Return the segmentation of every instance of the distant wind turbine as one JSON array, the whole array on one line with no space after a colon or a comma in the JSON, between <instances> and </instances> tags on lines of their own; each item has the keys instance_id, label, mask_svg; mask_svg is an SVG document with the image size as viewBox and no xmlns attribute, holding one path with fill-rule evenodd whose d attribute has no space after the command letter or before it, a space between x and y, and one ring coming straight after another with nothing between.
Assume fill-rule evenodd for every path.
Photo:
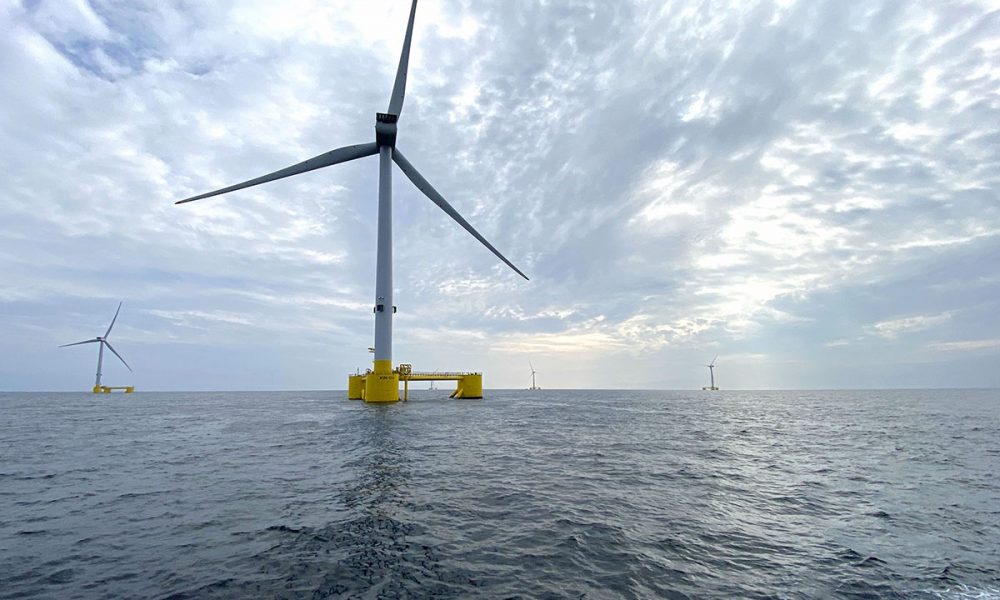
<instances>
[{"instance_id":1,"label":"distant wind turbine","mask_svg":"<svg viewBox=\"0 0 1000 600\"><path fill-rule=\"evenodd\" d=\"M715 385L714 380L714 369L715 363L718 357L717 355L713 359L710 364L706 365L710 371L711 382L710 387L702 388L704 390L719 390Z\"/></svg>"},{"instance_id":2,"label":"distant wind turbine","mask_svg":"<svg viewBox=\"0 0 1000 600\"><path fill-rule=\"evenodd\" d=\"M99 336L95 338L69 344L58 346L63 347L94 343L99 343L99 351L95 384L94 391L98 391L101 386L103 355L105 345L132 373L131 368L118 352L112 347L107 338L111 332L121 308L122 304L121 302L104 336Z\"/></svg>"},{"instance_id":3,"label":"distant wind turbine","mask_svg":"<svg viewBox=\"0 0 1000 600\"><path fill-rule=\"evenodd\" d=\"M536 386L535 381L535 376L537 372L534 370L533 365L532 366L530 359L529 362L529 367L531 371L531 387L528 389L535 390L540 389Z\"/></svg>"},{"instance_id":4,"label":"distant wind turbine","mask_svg":"<svg viewBox=\"0 0 1000 600\"><path fill-rule=\"evenodd\" d=\"M392 226L392 180L391 166L393 161L420 191L514 271L527 280L527 276L502 254L462 217L404 156L396 146L397 126L403 104L417 0L413 0L401 54L388 108L386 113L376 113L375 141L339 148L277 171L227 187L181 200L175 204L190 202L254 186L314 170L377 154L379 155L379 179L377 225L377 256L374 311L375 315L374 350L375 375L391 376L392 360L392 318L396 308L393 303ZM370 401L396 401L396 392L386 389L383 393L392 395L392 399L365 397Z\"/></svg>"}]
</instances>

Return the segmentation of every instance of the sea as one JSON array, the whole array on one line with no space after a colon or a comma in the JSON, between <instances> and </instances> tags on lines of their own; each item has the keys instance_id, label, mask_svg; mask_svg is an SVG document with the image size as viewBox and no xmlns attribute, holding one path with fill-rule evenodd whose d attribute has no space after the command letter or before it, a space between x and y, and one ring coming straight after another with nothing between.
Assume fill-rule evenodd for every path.
<instances>
[{"instance_id":1,"label":"sea","mask_svg":"<svg viewBox=\"0 0 1000 600\"><path fill-rule=\"evenodd\" d=\"M488 390L484 400L449 400L447 390L411 390L409 402L378 406L347 400L344 391L93 394L87 393L0 393L0 598L209 598L1000 598L1000 390L735 391Z\"/></svg>"}]
</instances>

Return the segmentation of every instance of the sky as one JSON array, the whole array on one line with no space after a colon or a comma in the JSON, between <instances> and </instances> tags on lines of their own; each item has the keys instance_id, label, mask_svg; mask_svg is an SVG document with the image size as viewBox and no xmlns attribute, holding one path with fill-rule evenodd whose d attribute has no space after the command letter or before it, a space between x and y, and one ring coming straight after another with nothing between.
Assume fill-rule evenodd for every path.
<instances>
[{"instance_id":1,"label":"sky","mask_svg":"<svg viewBox=\"0 0 1000 600\"><path fill-rule=\"evenodd\" d=\"M394 359L420 370L482 370L486 388L527 388L533 363L541 388L698 388L709 383L706 364L717 355L716 382L723 389L999 387L1000 369L1000 1L767 0L753 1L421 0L416 17L408 86L397 145L440 193L532 280L518 277L414 188L397 168L394 175L395 296ZM378 160L372 157L179 207L176 200L257 176L341 146L374 141L374 115L387 107L409 8L407 1L0 1L0 390L86 390L93 384L96 346L56 347L102 334L121 300L124 304L110 340L135 371L106 360L104 383L146 390L344 389L347 374L371 365Z\"/></svg>"}]
</instances>

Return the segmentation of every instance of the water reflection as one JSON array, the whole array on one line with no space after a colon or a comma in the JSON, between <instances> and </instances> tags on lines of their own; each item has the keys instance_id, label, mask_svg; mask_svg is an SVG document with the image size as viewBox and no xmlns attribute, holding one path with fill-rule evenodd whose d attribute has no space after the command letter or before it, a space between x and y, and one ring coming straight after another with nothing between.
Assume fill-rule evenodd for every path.
<instances>
[{"instance_id":1,"label":"water reflection","mask_svg":"<svg viewBox=\"0 0 1000 600\"><path fill-rule=\"evenodd\" d=\"M355 444L350 453L351 458L344 466L354 472L354 479L344 486L341 497L345 506L364 515L381 518L392 518L403 501L403 491L411 476L405 460L407 445L402 436L406 423L400 417L398 406L362 406L364 410L356 421Z\"/></svg>"},{"instance_id":2,"label":"water reflection","mask_svg":"<svg viewBox=\"0 0 1000 600\"><path fill-rule=\"evenodd\" d=\"M263 573L279 577L252 591L256 593L269 591L315 598L355 597L376 592L377 597L393 597L412 593L450 595L459 588L450 591L436 551L425 539L425 527L408 518L409 501L406 490L412 485L411 455L412 425L407 422L404 406L360 406L344 426L350 428L351 445L343 464L350 477L342 484L332 500L347 509L345 517L322 527L271 527L268 532L278 537L278 543L258 558L264 563ZM289 573L295 573L293 587L286 587Z\"/></svg>"}]
</instances>

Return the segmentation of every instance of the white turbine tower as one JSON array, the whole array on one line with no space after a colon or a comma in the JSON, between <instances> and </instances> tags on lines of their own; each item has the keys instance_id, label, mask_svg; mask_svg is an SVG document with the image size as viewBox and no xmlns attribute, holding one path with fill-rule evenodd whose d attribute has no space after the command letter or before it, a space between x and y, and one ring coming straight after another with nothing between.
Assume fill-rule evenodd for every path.
<instances>
[{"instance_id":1,"label":"white turbine tower","mask_svg":"<svg viewBox=\"0 0 1000 600\"><path fill-rule=\"evenodd\" d=\"M703 387L702 390L710 390L714 391L719 389L715 386L714 379L714 369L715 363L718 357L717 355L711 362L710 364L706 365L709 368L711 381L710 387Z\"/></svg>"},{"instance_id":2,"label":"white turbine tower","mask_svg":"<svg viewBox=\"0 0 1000 600\"><path fill-rule=\"evenodd\" d=\"M531 371L531 385L530 390L535 390L540 389L536 386L535 379L536 372L533 367L529 359L529 367Z\"/></svg>"},{"instance_id":3,"label":"white turbine tower","mask_svg":"<svg viewBox=\"0 0 1000 600\"><path fill-rule=\"evenodd\" d=\"M122 304L121 302L104 336L99 336L95 338L69 344L58 346L63 347L94 343L99 343L99 351L96 376L95 384L93 390L96 393L103 391L101 381L102 373L103 353L105 345L132 373L131 368L118 352L112 347L107 338L111 332L121 308Z\"/></svg>"},{"instance_id":4,"label":"white turbine tower","mask_svg":"<svg viewBox=\"0 0 1000 600\"><path fill-rule=\"evenodd\" d=\"M397 124L403 105L413 27L417 1L413 0L396 76L387 112L376 114L375 141L338 148L283 169L221 189L180 200L177 205L242 189L368 156L379 154L379 180L377 222L377 257L375 290L374 379L368 378L366 401L398 401L398 375L395 383L396 389L392 389L392 317L395 310L393 302L392 231L392 161L396 164L418 189L508 266L524 278L529 279L462 217L404 156L396 146Z\"/></svg>"}]
</instances>

